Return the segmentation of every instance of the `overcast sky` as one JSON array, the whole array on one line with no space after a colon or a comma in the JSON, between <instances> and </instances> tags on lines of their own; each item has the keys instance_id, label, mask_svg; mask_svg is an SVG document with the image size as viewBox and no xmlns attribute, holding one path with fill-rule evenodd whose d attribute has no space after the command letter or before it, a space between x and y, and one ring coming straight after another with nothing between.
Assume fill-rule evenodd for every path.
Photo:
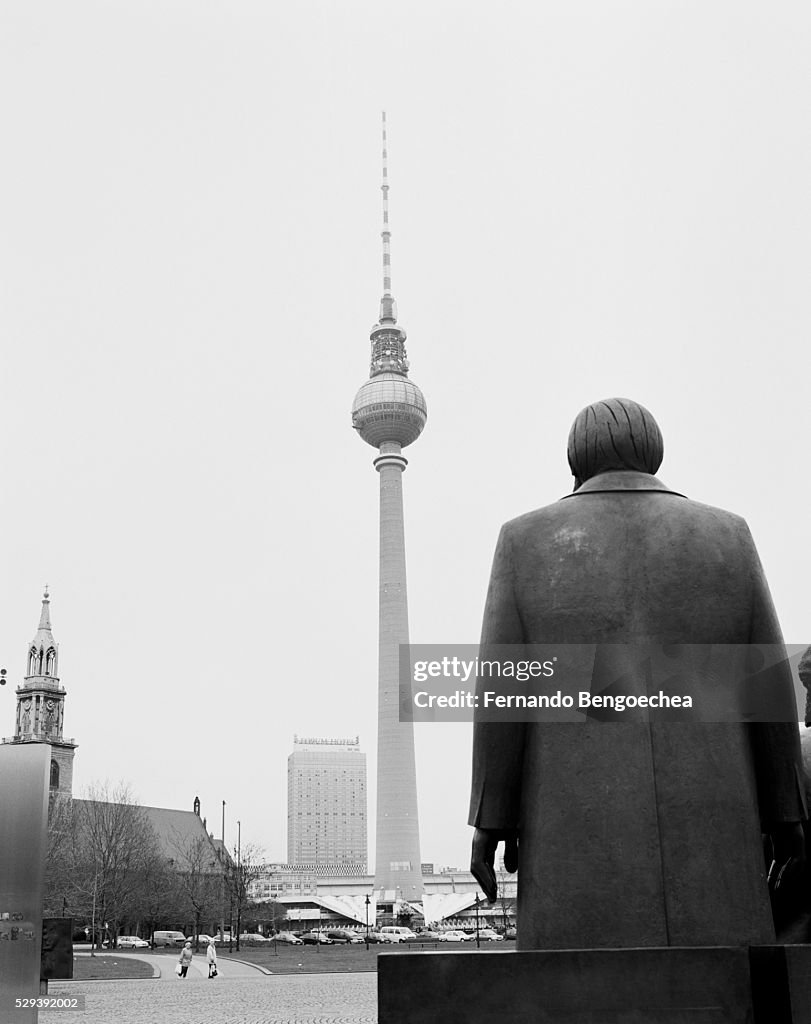
<instances>
[{"instance_id":1,"label":"overcast sky","mask_svg":"<svg viewBox=\"0 0 811 1024\"><path fill-rule=\"evenodd\" d=\"M18 685L48 582L66 702L66 735L76 738L75 792L104 779L127 779L143 804L191 808L195 794L219 836L222 799L227 800L227 842L257 842L271 860L286 858L286 763L294 734L362 737L373 791L376 717L378 484L370 449L350 429L351 399L368 374L369 340L380 297L380 112L388 116L393 283L415 380L425 393L430 417L404 477L411 631L415 643L476 643L494 543L502 522L571 490L564 445L572 419L588 402L618 394L643 402L658 419L666 442L661 479L689 496L745 515L754 533L788 641L811 643L808 451L811 234L811 9L808 4L646 0L512 3L198 0L5 0L0 9L0 428L2 432L0 663ZM468 860L469 725L416 726L423 860L463 866ZM0 735L14 732L14 686L0 692Z\"/></svg>"}]
</instances>

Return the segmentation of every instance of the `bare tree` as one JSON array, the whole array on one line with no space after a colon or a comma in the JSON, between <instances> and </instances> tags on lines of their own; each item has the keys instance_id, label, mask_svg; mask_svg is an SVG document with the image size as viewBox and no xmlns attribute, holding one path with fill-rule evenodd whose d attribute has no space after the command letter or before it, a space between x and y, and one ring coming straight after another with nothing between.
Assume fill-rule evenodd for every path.
<instances>
[{"instance_id":1,"label":"bare tree","mask_svg":"<svg viewBox=\"0 0 811 1024\"><path fill-rule=\"evenodd\" d=\"M266 923L270 925L271 929L274 934L282 930L282 926L285 922L287 918L287 908L282 904L274 900L270 900L261 905L261 913Z\"/></svg>"},{"instance_id":2,"label":"bare tree","mask_svg":"<svg viewBox=\"0 0 811 1024\"><path fill-rule=\"evenodd\" d=\"M75 909L72 904L74 881L72 865L73 825L73 810L71 800L58 795L52 795L49 803L48 818L48 846L46 860L43 913L45 917L72 916Z\"/></svg>"},{"instance_id":3,"label":"bare tree","mask_svg":"<svg viewBox=\"0 0 811 1024\"><path fill-rule=\"evenodd\" d=\"M156 849L155 856L149 859L144 868L139 895L136 902L138 919L146 923L149 941L153 941L155 929L160 925L164 926L186 916L186 906L179 885L177 874L169 864L163 853Z\"/></svg>"},{"instance_id":4,"label":"bare tree","mask_svg":"<svg viewBox=\"0 0 811 1024\"><path fill-rule=\"evenodd\" d=\"M515 892L515 876L508 876L502 859L497 872L498 880L498 896L495 904L499 908L502 920L502 926L506 939L506 934L511 917L514 921L516 899L514 895L512 897L507 895L508 885Z\"/></svg>"},{"instance_id":5,"label":"bare tree","mask_svg":"<svg viewBox=\"0 0 811 1024\"><path fill-rule=\"evenodd\" d=\"M85 799L73 801L70 853L68 859L72 877L72 901L77 906L82 906L95 925L99 921L108 930L111 946L115 944L122 921L133 919L144 896L144 885L160 856L157 838L145 814L134 800L127 784L120 782L114 787L106 783L88 788Z\"/></svg>"},{"instance_id":6,"label":"bare tree","mask_svg":"<svg viewBox=\"0 0 811 1024\"><path fill-rule=\"evenodd\" d=\"M245 911L254 905L253 901L248 898L248 888L251 882L260 875L263 869L264 857L263 851L257 844L249 843L242 846L236 859L231 865L227 878L227 883L232 915L236 913L237 934L236 947L239 952L239 939L242 916Z\"/></svg>"},{"instance_id":7,"label":"bare tree","mask_svg":"<svg viewBox=\"0 0 811 1024\"><path fill-rule=\"evenodd\" d=\"M177 886L186 907L194 919L195 947L199 948L200 925L204 917L213 920L218 916L221 904L222 867L216 850L208 836L203 834L188 837L173 829L171 843L176 855L174 862L177 874Z\"/></svg>"}]
</instances>

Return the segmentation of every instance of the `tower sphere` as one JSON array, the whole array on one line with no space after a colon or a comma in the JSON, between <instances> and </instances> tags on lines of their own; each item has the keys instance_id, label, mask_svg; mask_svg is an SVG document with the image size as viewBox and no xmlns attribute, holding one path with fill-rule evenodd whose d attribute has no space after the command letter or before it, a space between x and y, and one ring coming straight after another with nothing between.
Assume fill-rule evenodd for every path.
<instances>
[{"instance_id":1,"label":"tower sphere","mask_svg":"<svg viewBox=\"0 0 811 1024\"><path fill-rule=\"evenodd\" d=\"M401 373L383 372L372 377L361 386L354 400L352 408L352 424L364 441L376 448L386 442L399 444L403 448L415 441L423 430L427 419L427 406L420 388Z\"/></svg>"}]
</instances>

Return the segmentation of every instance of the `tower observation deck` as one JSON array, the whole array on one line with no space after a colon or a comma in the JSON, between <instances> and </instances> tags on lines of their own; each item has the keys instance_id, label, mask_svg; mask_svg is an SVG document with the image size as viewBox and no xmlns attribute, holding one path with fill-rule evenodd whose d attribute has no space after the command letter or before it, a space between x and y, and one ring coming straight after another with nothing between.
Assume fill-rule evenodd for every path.
<instances>
[{"instance_id":1,"label":"tower observation deck","mask_svg":"<svg viewBox=\"0 0 811 1024\"><path fill-rule=\"evenodd\" d=\"M388 206L388 161L385 112L383 116L383 288L378 321L370 330L371 358L369 379L359 389L352 407L352 425L364 440L379 452L374 462L380 481L379 650L378 691L377 809L375 860L375 890L379 902L422 900L422 890L413 724L399 721L399 645L409 643L404 531L402 475L408 463L401 451L419 437L427 421L427 406L420 388L408 378L405 329L398 324L396 304L391 291L391 266Z\"/></svg>"}]
</instances>

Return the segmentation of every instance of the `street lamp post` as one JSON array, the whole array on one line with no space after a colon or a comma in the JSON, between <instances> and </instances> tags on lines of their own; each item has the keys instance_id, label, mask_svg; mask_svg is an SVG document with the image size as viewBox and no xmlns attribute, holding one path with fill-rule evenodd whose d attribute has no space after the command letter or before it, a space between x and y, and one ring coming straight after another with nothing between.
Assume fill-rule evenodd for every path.
<instances>
[{"instance_id":1,"label":"street lamp post","mask_svg":"<svg viewBox=\"0 0 811 1024\"><path fill-rule=\"evenodd\" d=\"M505 879L503 869L500 872L501 879L500 880L499 890L501 894L502 916L502 921L505 939L507 938L507 915L506 898Z\"/></svg>"},{"instance_id":2,"label":"street lamp post","mask_svg":"<svg viewBox=\"0 0 811 1024\"><path fill-rule=\"evenodd\" d=\"M369 946L369 912L370 900L368 892L365 897L366 930L366 948L368 952Z\"/></svg>"},{"instance_id":3,"label":"street lamp post","mask_svg":"<svg viewBox=\"0 0 811 1024\"><path fill-rule=\"evenodd\" d=\"M478 893L477 891L475 898L476 931L476 941L477 949L480 948L479 919L479 902L480 902Z\"/></svg>"},{"instance_id":4,"label":"street lamp post","mask_svg":"<svg viewBox=\"0 0 811 1024\"><path fill-rule=\"evenodd\" d=\"M241 865L241 822L238 821L237 869L237 927L236 952L240 952L241 905L243 896L242 889L243 883Z\"/></svg>"},{"instance_id":5,"label":"street lamp post","mask_svg":"<svg viewBox=\"0 0 811 1024\"><path fill-rule=\"evenodd\" d=\"M225 916L224 912L225 898L225 886L227 866L227 849L225 845L225 821L226 801L222 800L222 829L221 834L222 850L220 874L220 891L221 895L220 904L220 932L224 942L225 928Z\"/></svg>"},{"instance_id":6,"label":"street lamp post","mask_svg":"<svg viewBox=\"0 0 811 1024\"><path fill-rule=\"evenodd\" d=\"M97 883L97 868L94 874L92 910L91 923L91 957L95 957L96 929L96 905Z\"/></svg>"}]
</instances>

